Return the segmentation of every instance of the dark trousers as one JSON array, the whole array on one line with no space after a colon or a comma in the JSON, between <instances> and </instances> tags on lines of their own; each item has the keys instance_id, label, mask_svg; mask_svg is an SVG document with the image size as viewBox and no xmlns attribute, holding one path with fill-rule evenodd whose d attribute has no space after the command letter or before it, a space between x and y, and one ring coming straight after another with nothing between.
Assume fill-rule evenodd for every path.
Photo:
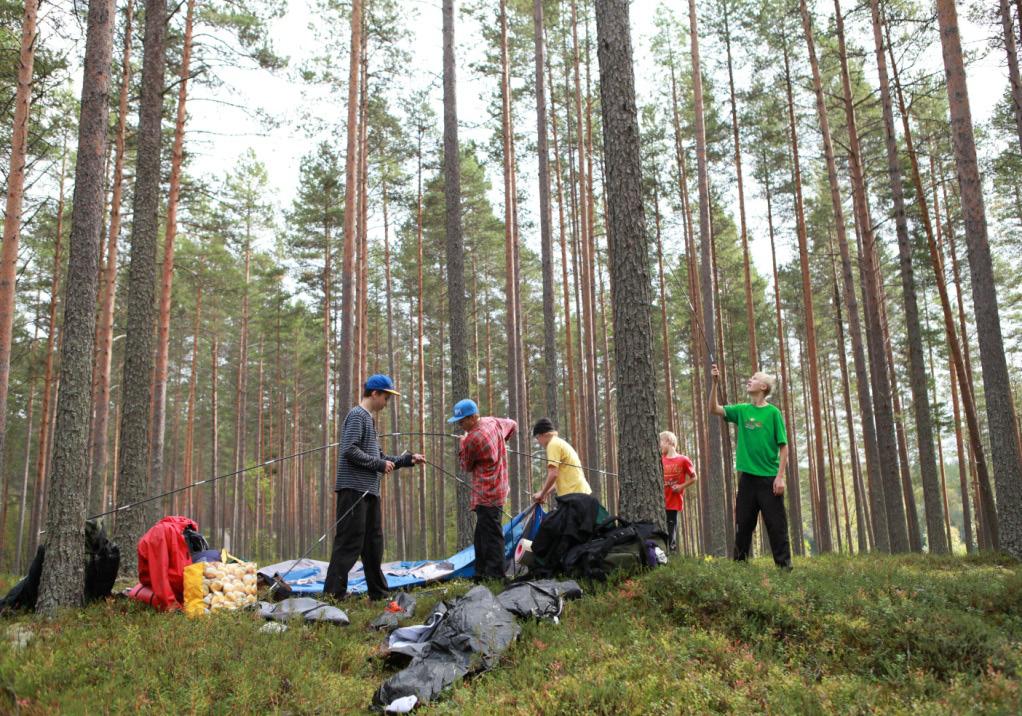
<instances>
[{"instance_id":1,"label":"dark trousers","mask_svg":"<svg viewBox=\"0 0 1022 716\"><path fill-rule=\"evenodd\" d=\"M736 530L734 559L739 561L748 559L753 534L760 511L762 513L775 563L780 567L791 568L790 548L783 495L779 496L773 494L773 477L751 475L746 473L739 473L739 484L735 506Z\"/></svg>"},{"instance_id":2,"label":"dark trousers","mask_svg":"<svg viewBox=\"0 0 1022 716\"><path fill-rule=\"evenodd\" d=\"M501 507L476 506L475 510L476 516L476 525L474 535L475 557L475 574L477 578L504 578L504 538L500 520L501 514Z\"/></svg>"},{"instance_id":3,"label":"dark trousers","mask_svg":"<svg viewBox=\"0 0 1022 716\"><path fill-rule=\"evenodd\" d=\"M666 510L667 524L669 538L670 542L669 547L672 550L676 549L677 541L677 528L679 512L678 510Z\"/></svg>"},{"instance_id":4,"label":"dark trousers","mask_svg":"<svg viewBox=\"0 0 1022 716\"><path fill-rule=\"evenodd\" d=\"M368 494L362 499L362 492L350 489L342 489L336 493L337 518L351 510L350 514L337 524L333 547L324 587L324 593L342 599L347 593L348 573L361 555L369 596L373 600L383 598L387 591L387 584L381 568L384 543L383 539L380 497Z\"/></svg>"}]
</instances>

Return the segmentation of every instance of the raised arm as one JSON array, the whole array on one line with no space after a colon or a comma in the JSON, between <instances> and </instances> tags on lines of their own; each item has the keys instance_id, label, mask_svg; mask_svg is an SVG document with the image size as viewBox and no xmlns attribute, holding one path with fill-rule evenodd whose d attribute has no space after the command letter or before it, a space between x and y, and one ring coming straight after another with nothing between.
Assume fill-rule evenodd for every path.
<instances>
[{"instance_id":1,"label":"raised arm","mask_svg":"<svg viewBox=\"0 0 1022 716\"><path fill-rule=\"evenodd\" d=\"M709 413L724 417L725 415L724 407L719 404L718 397L718 392L717 388L719 380L719 371L716 364L712 364L711 369L712 383L710 393L708 399Z\"/></svg>"}]
</instances>

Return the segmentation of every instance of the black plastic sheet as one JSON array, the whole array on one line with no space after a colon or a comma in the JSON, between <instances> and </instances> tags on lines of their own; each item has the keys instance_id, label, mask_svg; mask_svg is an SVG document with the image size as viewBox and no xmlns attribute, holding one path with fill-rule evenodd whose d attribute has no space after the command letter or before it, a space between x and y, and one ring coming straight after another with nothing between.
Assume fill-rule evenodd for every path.
<instances>
[{"instance_id":1,"label":"black plastic sheet","mask_svg":"<svg viewBox=\"0 0 1022 716\"><path fill-rule=\"evenodd\" d=\"M267 602L259 602L259 613L264 619L281 622L286 622L293 618L301 617L306 622L325 622L345 626L351 623L345 611L309 597L302 598L290 598L275 604Z\"/></svg>"},{"instance_id":2,"label":"black plastic sheet","mask_svg":"<svg viewBox=\"0 0 1022 716\"><path fill-rule=\"evenodd\" d=\"M565 599L576 599L582 596L582 590L575 581L536 580L521 582L511 585L497 597L501 605L520 618L527 618L556 620L562 612Z\"/></svg>"},{"instance_id":3,"label":"black plastic sheet","mask_svg":"<svg viewBox=\"0 0 1022 716\"><path fill-rule=\"evenodd\" d=\"M469 674L492 668L507 649L519 636L521 630L514 617L485 586L477 586L463 596L448 603L442 603L434 610L426 624L394 630L388 640L388 653L412 656L411 664L384 682L373 697L373 704L383 709L404 697L415 696L419 704L431 702L447 687Z\"/></svg>"},{"instance_id":4,"label":"black plastic sheet","mask_svg":"<svg viewBox=\"0 0 1022 716\"><path fill-rule=\"evenodd\" d=\"M387 609L369 625L372 629L392 631L398 627L400 620L411 617L414 613L416 606L416 597L406 592L399 592L396 596L388 605Z\"/></svg>"}]
</instances>

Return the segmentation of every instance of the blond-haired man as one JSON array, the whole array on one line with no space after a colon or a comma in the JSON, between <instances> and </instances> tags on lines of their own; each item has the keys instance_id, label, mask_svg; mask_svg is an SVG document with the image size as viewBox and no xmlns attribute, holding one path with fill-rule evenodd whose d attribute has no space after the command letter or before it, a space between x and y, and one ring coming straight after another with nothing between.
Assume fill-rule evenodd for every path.
<instances>
[{"instance_id":1,"label":"blond-haired man","mask_svg":"<svg viewBox=\"0 0 1022 716\"><path fill-rule=\"evenodd\" d=\"M777 407L766 401L775 384L774 376L758 371L747 380L746 389L751 402L720 406L717 397L718 369L714 364L711 368L713 385L709 399L710 412L737 426L736 466L739 473L739 483L735 507L736 531L734 559L747 560L758 515L762 512L775 563L782 568L791 569L790 547L783 496L785 487L784 473L787 460L787 439L783 416Z\"/></svg>"}]
</instances>

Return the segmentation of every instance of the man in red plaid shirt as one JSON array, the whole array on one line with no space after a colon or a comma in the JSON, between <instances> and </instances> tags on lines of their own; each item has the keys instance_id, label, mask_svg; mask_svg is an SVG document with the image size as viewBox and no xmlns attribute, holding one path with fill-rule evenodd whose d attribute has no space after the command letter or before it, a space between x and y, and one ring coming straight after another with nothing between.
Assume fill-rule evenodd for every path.
<instances>
[{"instance_id":1,"label":"man in red plaid shirt","mask_svg":"<svg viewBox=\"0 0 1022 716\"><path fill-rule=\"evenodd\" d=\"M467 433L460 441L459 460L461 471L471 474L472 495L470 504L477 517L474 538L476 556L475 571L477 578L504 578L504 542L500 516L509 491L506 441L517 431L516 421L507 418L481 417L474 401L466 399L455 404L453 416L447 422L456 424Z\"/></svg>"}]
</instances>

